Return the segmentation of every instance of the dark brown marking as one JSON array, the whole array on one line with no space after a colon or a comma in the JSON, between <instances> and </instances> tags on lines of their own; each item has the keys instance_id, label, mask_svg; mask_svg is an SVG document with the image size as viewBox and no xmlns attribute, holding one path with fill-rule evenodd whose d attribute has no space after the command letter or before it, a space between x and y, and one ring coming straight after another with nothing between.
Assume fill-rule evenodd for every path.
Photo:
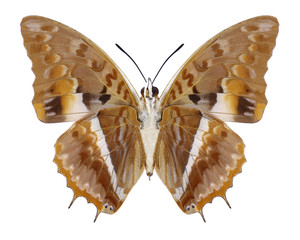
<instances>
[{"instance_id":1,"label":"dark brown marking","mask_svg":"<svg viewBox=\"0 0 300 240\"><path fill-rule=\"evenodd\" d=\"M61 97L59 96L57 97L55 97L50 101L44 104L45 106L45 110L46 114L48 114L52 112L56 113L54 114L56 115L60 115L62 112Z\"/></svg>"},{"instance_id":2,"label":"dark brown marking","mask_svg":"<svg viewBox=\"0 0 300 240\"><path fill-rule=\"evenodd\" d=\"M73 133L72 131L72 137L74 138L78 137L79 133L78 135L78 131L74 131Z\"/></svg>"},{"instance_id":3,"label":"dark brown marking","mask_svg":"<svg viewBox=\"0 0 300 240\"><path fill-rule=\"evenodd\" d=\"M216 43L211 46L211 47L214 53L215 53L214 56L215 57L219 57L223 55L224 50L220 49L220 44Z\"/></svg>"},{"instance_id":4,"label":"dark brown marking","mask_svg":"<svg viewBox=\"0 0 300 240\"><path fill-rule=\"evenodd\" d=\"M123 98L126 100L128 95L129 95L129 93L128 89L125 89Z\"/></svg>"},{"instance_id":5,"label":"dark brown marking","mask_svg":"<svg viewBox=\"0 0 300 240\"><path fill-rule=\"evenodd\" d=\"M172 89L170 93L170 94L172 97L172 99L176 99L176 94L174 89Z\"/></svg>"},{"instance_id":6,"label":"dark brown marking","mask_svg":"<svg viewBox=\"0 0 300 240\"><path fill-rule=\"evenodd\" d=\"M42 26L39 28L43 31L52 32L55 30L56 26L47 25L46 26Z\"/></svg>"},{"instance_id":7,"label":"dark brown marking","mask_svg":"<svg viewBox=\"0 0 300 240\"><path fill-rule=\"evenodd\" d=\"M100 93L102 93L102 94L107 92L107 88L104 84L103 88Z\"/></svg>"},{"instance_id":8,"label":"dark brown marking","mask_svg":"<svg viewBox=\"0 0 300 240\"><path fill-rule=\"evenodd\" d=\"M194 91L192 92L196 94L199 93L195 85L192 90Z\"/></svg>"},{"instance_id":9,"label":"dark brown marking","mask_svg":"<svg viewBox=\"0 0 300 240\"><path fill-rule=\"evenodd\" d=\"M101 171L102 165L103 165L101 161L97 160L93 161L93 162L91 166L91 169L95 170L96 173L99 173L100 169Z\"/></svg>"},{"instance_id":10,"label":"dark brown marking","mask_svg":"<svg viewBox=\"0 0 300 240\"><path fill-rule=\"evenodd\" d=\"M187 86L190 87L192 87L193 83L194 76L190 73L187 73L187 69L184 69L182 73L182 79L184 80L188 80Z\"/></svg>"},{"instance_id":11,"label":"dark brown marking","mask_svg":"<svg viewBox=\"0 0 300 240\"><path fill-rule=\"evenodd\" d=\"M96 182L98 182L103 186L106 191L107 191L110 185L111 176L110 175L108 171L108 169L107 165L104 164L102 169L101 170L101 175L100 173ZM101 158L102 161L105 161L103 160L105 159Z\"/></svg>"},{"instance_id":12,"label":"dark brown marking","mask_svg":"<svg viewBox=\"0 0 300 240\"><path fill-rule=\"evenodd\" d=\"M208 68L208 64L206 60L205 60L200 63L200 64L195 61L193 61L193 64L194 66L198 72L205 72Z\"/></svg>"},{"instance_id":13,"label":"dark brown marking","mask_svg":"<svg viewBox=\"0 0 300 240\"><path fill-rule=\"evenodd\" d=\"M112 96L108 94L104 94L100 96L99 99L102 103L103 104L104 104L108 101L109 101L111 97Z\"/></svg>"},{"instance_id":14,"label":"dark brown marking","mask_svg":"<svg viewBox=\"0 0 300 240\"><path fill-rule=\"evenodd\" d=\"M103 71L104 68L106 64L106 61L105 61L101 63L99 63L95 60L93 60L91 69L96 72L100 72Z\"/></svg>"},{"instance_id":15,"label":"dark brown marking","mask_svg":"<svg viewBox=\"0 0 300 240\"><path fill-rule=\"evenodd\" d=\"M111 87L112 85L112 81L110 80L117 80L117 71L114 69L112 69L112 73L107 74L106 77L107 83L107 87Z\"/></svg>"},{"instance_id":16,"label":"dark brown marking","mask_svg":"<svg viewBox=\"0 0 300 240\"><path fill-rule=\"evenodd\" d=\"M202 176L199 171L196 165L194 164L191 169L191 171L189 175L189 182L192 189L193 191L197 186L198 184L202 184L203 182Z\"/></svg>"},{"instance_id":17,"label":"dark brown marking","mask_svg":"<svg viewBox=\"0 0 300 240\"><path fill-rule=\"evenodd\" d=\"M180 83L181 82L176 81L175 84L177 86L179 94L182 94L183 90L182 92L182 87Z\"/></svg>"},{"instance_id":18,"label":"dark brown marking","mask_svg":"<svg viewBox=\"0 0 300 240\"><path fill-rule=\"evenodd\" d=\"M209 168L209 166L207 162L208 161L203 160L199 160L197 163L197 166L199 170L201 175L204 175L202 174L206 171L205 170Z\"/></svg>"},{"instance_id":19,"label":"dark brown marking","mask_svg":"<svg viewBox=\"0 0 300 240\"><path fill-rule=\"evenodd\" d=\"M126 112L127 108L128 107L120 107L119 112L119 116L124 117L127 116L127 110ZM123 116L124 112L126 114ZM118 125L118 122L117 123Z\"/></svg>"},{"instance_id":20,"label":"dark brown marking","mask_svg":"<svg viewBox=\"0 0 300 240\"><path fill-rule=\"evenodd\" d=\"M189 98L193 103L197 105L200 100L200 99L199 95L194 94L190 94L189 97Z\"/></svg>"},{"instance_id":21,"label":"dark brown marking","mask_svg":"<svg viewBox=\"0 0 300 240\"><path fill-rule=\"evenodd\" d=\"M89 146L91 142L88 140L84 140L82 143L83 146L85 147Z\"/></svg>"},{"instance_id":22,"label":"dark brown marking","mask_svg":"<svg viewBox=\"0 0 300 240\"><path fill-rule=\"evenodd\" d=\"M76 90L76 93L81 93L82 91L82 87L83 86L79 85Z\"/></svg>"},{"instance_id":23,"label":"dark brown marking","mask_svg":"<svg viewBox=\"0 0 300 240\"><path fill-rule=\"evenodd\" d=\"M222 131L221 134L222 137L225 138L227 137L227 135L226 131Z\"/></svg>"},{"instance_id":24,"label":"dark brown marking","mask_svg":"<svg viewBox=\"0 0 300 240\"><path fill-rule=\"evenodd\" d=\"M80 158L83 164L87 165L87 159L89 159L90 155L90 153L86 151L82 151L81 153L80 151Z\"/></svg>"},{"instance_id":25,"label":"dark brown marking","mask_svg":"<svg viewBox=\"0 0 300 240\"><path fill-rule=\"evenodd\" d=\"M248 25L250 26L243 26L243 29L248 32L256 31L260 28L259 27L255 26Z\"/></svg>"},{"instance_id":26,"label":"dark brown marking","mask_svg":"<svg viewBox=\"0 0 300 240\"><path fill-rule=\"evenodd\" d=\"M202 100L205 104L205 102L209 102L209 107L210 109L214 106L217 101L217 94L215 93L210 93L208 94L191 94L189 95L189 99L195 104L197 105L202 103L201 102Z\"/></svg>"},{"instance_id":27,"label":"dark brown marking","mask_svg":"<svg viewBox=\"0 0 300 240\"><path fill-rule=\"evenodd\" d=\"M120 94L121 92L122 87L125 83L122 81L120 82L119 83L117 89L117 93Z\"/></svg>"},{"instance_id":28,"label":"dark brown marking","mask_svg":"<svg viewBox=\"0 0 300 240\"><path fill-rule=\"evenodd\" d=\"M80 48L76 50L76 55L81 57L85 57L85 52L87 51L88 47L86 44L82 43L79 45Z\"/></svg>"},{"instance_id":29,"label":"dark brown marking","mask_svg":"<svg viewBox=\"0 0 300 240\"><path fill-rule=\"evenodd\" d=\"M99 104L99 101L101 101L101 104L105 104L106 102L110 100L111 96L110 94L97 94L83 93L82 96L82 101L88 109L90 109L92 104Z\"/></svg>"},{"instance_id":30,"label":"dark brown marking","mask_svg":"<svg viewBox=\"0 0 300 240\"><path fill-rule=\"evenodd\" d=\"M212 151L214 152L209 153L208 157L209 155L209 157L208 161L212 168L214 165L217 165L219 160L220 153L216 151Z\"/></svg>"},{"instance_id":31,"label":"dark brown marking","mask_svg":"<svg viewBox=\"0 0 300 240\"><path fill-rule=\"evenodd\" d=\"M210 139L208 142L209 145L215 147L217 146L217 142L213 139Z\"/></svg>"},{"instance_id":32,"label":"dark brown marking","mask_svg":"<svg viewBox=\"0 0 300 240\"><path fill-rule=\"evenodd\" d=\"M96 100L98 95L96 95L88 93L83 93L82 96L82 101L89 110L90 108L90 106L92 102Z\"/></svg>"},{"instance_id":33,"label":"dark brown marking","mask_svg":"<svg viewBox=\"0 0 300 240\"><path fill-rule=\"evenodd\" d=\"M217 94L215 93L211 93L204 95L203 99L201 96L201 99L205 100L209 100L209 105L210 109L216 104L217 100Z\"/></svg>"},{"instance_id":34,"label":"dark brown marking","mask_svg":"<svg viewBox=\"0 0 300 240\"><path fill-rule=\"evenodd\" d=\"M250 102L247 98L243 97L239 97L238 108L238 114L241 115L245 115L246 111L247 112L253 115L254 114L255 104Z\"/></svg>"},{"instance_id":35,"label":"dark brown marking","mask_svg":"<svg viewBox=\"0 0 300 240\"><path fill-rule=\"evenodd\" d=\"M224 91L222 87L223 86L218 85L220 86L217 86L217 92L219 93L223 93Z\"/></svg>"},{"instance_id":36,"label":"dark brown marking","mask_svg":"<svg viewBox=\"0 0 300 240\"><path fill-rule=\"evenodd\" d=\"M144 87L141 89L141 93L142 97L144 97L145 87Z\"/></svg>"}]
</instances>

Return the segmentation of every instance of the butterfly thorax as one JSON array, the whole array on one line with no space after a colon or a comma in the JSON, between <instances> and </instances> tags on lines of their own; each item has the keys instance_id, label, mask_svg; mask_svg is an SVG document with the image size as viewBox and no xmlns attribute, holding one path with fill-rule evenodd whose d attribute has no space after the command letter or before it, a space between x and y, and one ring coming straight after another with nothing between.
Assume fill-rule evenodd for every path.
<instances>
[{"instance_id":1,"label":"butterfly thorax","mask_svg":"<svg viewBox=\"0 0 300 240\"><path fill-rule=\"evenodd\" d=\"M151 79L148 79L147 87L142 89L141 92L142 95L139 102L139 120L141 123L141 132L143 143L145 148L146 156L146 162L145 160L146 168L146 172L149 177L153 174L154 163L153 158L154 160L154 152L159 132L159 127L158 123L161 118L160 105L160 101L158 95L158 89L152 86Z\"/></svg>"}]
</instances>

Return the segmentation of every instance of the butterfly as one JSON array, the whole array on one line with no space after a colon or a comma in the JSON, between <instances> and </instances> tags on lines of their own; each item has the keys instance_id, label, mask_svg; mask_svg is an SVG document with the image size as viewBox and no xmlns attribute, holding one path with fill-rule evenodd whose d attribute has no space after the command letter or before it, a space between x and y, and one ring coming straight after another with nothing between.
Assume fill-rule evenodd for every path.
<instances>
[{"instance_id":1,"label":"butterfly","mask_svg":"<svg viewBox=\"0 0 300 240\"><path fill-rule=\"evenodd\" d=\"M35 75L33 103L38 119L45 123L66 122L76 122L56 141L54 161L57 165L58 171L66 177L68 186L75 192L71 205L77 197L82 196L97 207L96 219L101 211L112 215L119 209L129 193L144 171L150 177L154 170L168 189L181 210L188 214L199 212L203 217L203 207L219 195L228 203L225 195L228 188L232 186L233 177L240 172L245 161L243 140L226 125L224 121L252 123L260 121L267 103L265 95L266 84L264 78L267 68L267 62L272 54L278 32L278 20L271 16L259 16L239 23L219 33L204 44L184 63L159 97L157 88L153 86L153 81L148 78L146 87L142 89L140 97L120 69L107 54L89 39L71 28L53 20L38 16L28 16L21 21L21 28L25 47L33 65L32 69Z\"/></svg>"}]
</instances>

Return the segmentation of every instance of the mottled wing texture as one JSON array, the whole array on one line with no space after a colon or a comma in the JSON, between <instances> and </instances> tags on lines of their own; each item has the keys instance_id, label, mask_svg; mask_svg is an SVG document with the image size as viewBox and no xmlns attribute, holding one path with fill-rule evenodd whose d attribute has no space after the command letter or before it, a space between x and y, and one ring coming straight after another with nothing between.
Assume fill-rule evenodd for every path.
<instances>
[{"instance_id":1,"label":"mottled wing texture","mask_svg":"<svg viewBox=\"0 0 300 240\"><path fill-rule=\"evenodd\" d=\"M59 172L66 176L68 186L74 191L74 198L72 202L79 196L83 196L97 207L97 217L100 212L113 213L118 210L129 192L140 176L144 168L144 148L139 129L140 123L137 119L137 94L112 60L98 47L90 40L76 31L60 23L46 18L35 16L24 17L21 25L21 29L28 55L33 64L32 69L36 77L33 85L35 94L33 100L33 104L39 119L44 122L54 122L77 121L71 128L58 139L55 146L56 150L55 161Z\"/></svg>"},{"instance_id":2,"label":"mottled wing texture","mask_svg":"<svg viewBox=\"0 0 300 240\"><path fill-rule=\"evenodd\" d=\"M88 117L75 123L72 127L57 140L56 147L56 155L54 160L58 167L59 172L66 176L68 186L72 188L74 192L74 200L79 196L83 196L97 207L98 213L103 212L112 214L116 212L121 206L132 187L136 183L143 171L144 167L145 153L139 130L140 123L137 120L137 115L136 110L128 106L122 106L113 108L100 110L98 116Z\"/></svg>"},{"instance_id":3,"label":"mottled wing texture","mask_svg":"<svg viewBox=\"0 0 300 240\"><path fill-rule=\"evenodd\" d=\"M44 122L53 122L76 121L91 113L97 113L100 109L112 106L116 104L121 105L137 105L137 96L130 84L125 81L125 77L118 69L115 63L97 46L90 40L78 32L62 24L47 18L36 16L28 16L23 19L21 25L21 30L28 55L31 60L33 65L32 69L36 77L33 85L35 94L33 100L33 104L39 119Z\"/></svg>"},{"instance_id":4,"label":"mottled wing texture","mask_svg":"<svg viewBox=\"0 0 300 240\"><path fill-rule=\"evenodd\" d=\"M221 32L207 42L194 53L181 68L172 84L162 95L163 101L162 106L189 104L200 109L203 112L210 113L224 121L247 122L255 122L261 119L264 110L267 103L265 95L266 84L264 78L267 68L267 62L272 54L278 32L278 22L276 18L269 16L261 16L244 21L233 26Z\"/></svg>"},{"instance_id":5,"label":"mottled wing texture","mask_svg":"<svg viewBox=\"0 0 300 240\"><path fill-rule=\"evenodd\" d=\"M202 115L200 111L196 109L179 106L171 106L164 111L162 120L160 123L160 132L155 153L155 168L157 173L163 182L167 187L180 208L186 213L202 212L202 208L206 203L211 202L214 197L220 196L226 199L225 194L226 190L232 186L232 180L235 175L240 172L242 166L245 161L244 152L244 144L240 137L236 134L224 123L216 118Z\"/></svg>"},{"instance_id":6,"label":"mottled wing texture","mask_svg":"<svg viewBox=\"0 0 300 240\"><path fill-rule=\"evenodd\" d=\"M240 137L231 130L223 121L254 122L260 120L267 102L265 95L266 84L264 79L264 75L267 69L267 61L271 56L278 30L278 23L275 17L263 16L247 20L225 30L214 37L197 50L180 69L175 77L173 82L162 95L162 119L159 124L160 130L154 156L156 172L167 187L180 208L186 213L202 212L203 206L217 196L223 197L227 202L225 194L227 189L232 186L233 177L240 172L245 159L244 154L244 144Z\"/></svg>"}]
</instances>

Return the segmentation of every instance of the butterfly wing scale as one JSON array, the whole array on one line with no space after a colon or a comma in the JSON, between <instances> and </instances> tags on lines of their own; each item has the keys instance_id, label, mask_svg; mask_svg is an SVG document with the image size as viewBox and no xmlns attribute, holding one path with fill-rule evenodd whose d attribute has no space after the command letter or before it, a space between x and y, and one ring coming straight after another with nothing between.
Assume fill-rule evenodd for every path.
<instances>
[{"instance_id":1,"label":"butterfly wing scale","mask_svg":"<svg viewBox=\"0 0 300 240\"><path fill-rule=\"evenodd\" d=\"M137 94L120 71L114 62L97 46L90 40L76 31L60 23L43 17L35 16L30 16L24 18L21 24L21 30L28 55L31 60L33 65L32 69L36 77L35 81L33 85L35 93L33 100L33 104L39 119L45 122L77 121L83 117L92 113L97 113L100 109L114 105L130 105L137 106Z\"/></svg>"},{"instance_id":2,"label":"butterfly wing scale","mask_svg":"<svg viewBox=\"0 0 300 240\"><path fill-rule=\"evenodd\" d=\"M180 208L186 213L202 212L205 204L212 201L215 196L222 196L227 202L225 194L227 189L232 186L233 177L240 172L245 159L244 154L244 145L240 137L231 130L223 121L254 122L260 120L267 102L265 95L266 84L264 79L264 75L267 69L267 61L271 56L278 30L278 23L275 17L263 16L247 20L231 27L223 31L214 37L197 50L179 70L162 95L161 99L162 119L159 125L161 130L159 135L154 157L156 171L163 182L167 187Z\"/></svg>"}]
</instances>

